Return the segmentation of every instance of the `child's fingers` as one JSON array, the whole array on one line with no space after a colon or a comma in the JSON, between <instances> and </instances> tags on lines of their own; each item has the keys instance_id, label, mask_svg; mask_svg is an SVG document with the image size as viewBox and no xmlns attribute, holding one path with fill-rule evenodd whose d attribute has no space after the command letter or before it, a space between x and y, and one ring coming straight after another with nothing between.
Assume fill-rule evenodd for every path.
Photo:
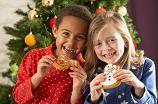
<instances>
[{"instance_id":1,"label":"child's fingers","mask_svg":"<svg viewBox=\"0 0 158 104\"><path fill-rule=\"evenodd\" d=\"M47 54L44 58L52 62L55 60L52 56L48 55Z\"/></svg>"},{"instance_id":2,"label":"child's fingers","mask_svg":"<svg viewBox=\"0 0 158 104\"><path fill-rule=\"evenodd\" d=\"M103 73L101 73L97 75L94 79L101 78L106 78L106 75Z\"/></svg>"},{"instance_id":3,"label":"child's fingers","mask_svg":"<svg viewBox=\"0 0 158 104\"><path fill-rule=\"evenodd\" d=\"M84 80L82 78L74 74L70 74L69 72L69 74L72 78L76 78L80 80L80 81Z\"/></svg>"},{"instance_id":4,"label":"child's fingers","mask_svg":"<svg viewBox=\"0 0 158 104\"><path fill-rule=\"evenodd\" d=\"M51 54L49 55L45 55L50 57L52 61L56 60L56 57Z\"/></svg>"},{"instance_id":5,"label":"child's fingers","mask_svg":"<svg viewBox=\"0 0 158 104\"><path fill-rule=\"evenodd\" d=\"M38 66L42 67L47 66L47 67L51 67L52 65L50 62L46 61L39 61L38 64Z\"/></svg>"},{"instance_id":6,"label":"child's fingers","mask_svg":"<svg viewBox=\"0 0 158 104\"><path fill-rule=\"evenodd\" d=\"M114 73L114 78L118 77L119 76L127 74L131 74L131 71L127 70L121 70Z\"/></svg>"},{"instance_id":7,"label":"child's fingers","mask_svg":"<svg viewBox=\"0 0 158 104\"><path fill-rule=\"evenodd\" d=\"M72 78L73 75L73 78L80 78L80 80L84 80L88 77L87 76L86 74L81 74L77 72L69 72L69 74Z\"/></svg>"},{"instance_id":8,"label":"child's fingers","mask_svg":"<svg viewBox=\"0 0 158 104\"><path fill-rule=\"evenodd\" d=\"M53 63L53 59L49 56L45 56L38 61L41 63L45 63L52 64Z\"/></svg>"},{"instance_id":9,"label":"child's fingers","mask_svg":"<svg viewBox=\"0 0 158 104\"><path fill-rule=\"evenodd\" d=\"M52 66L48 63L41 63L37 66L44 68L50 68Z\"/></svg>"},{"instance_id":10,"label":"child's fingers","mask_svg":"<svg viewBox=\"0 0 158 104\"><path fill-rule=\"evenodd\" d=\"M79 64L77 64L77 66L71 68L75 68L76 68L84 70L82 66ZM72 70L73 70L74 69L72 69Z\"/></svg>"},{"instance_id":11,"label":"child's fingers","mask_svg":"<svg viewBox=\"0 0 158 104\"><path fill-rule=\"evenodd\" d=\"M106 77L102 72L101 74L97 75L90 83L90 87L96 86L100 85L101 82L105 81Z\"/></svg>"},{"instance_id":12,"label":"child's fingers","mask_svg":"<svg viewBox=\"0 0 158 104\"><path fill-rule=\"evenodd\" d=\"M73 78L76 78L79 77L71 73L68 74Z\"/></svg>"},{"instance_id":13,"label":"child's fingers","mask_svg":"<svg viewBox=\"0 0 158 104\"><path fill-rule=\"evenodd\" d=\"M83 67L78 63L76 67L80 69L83 69Z\"/></svg>"},{"instance_id":14,"label":"child's fingers","mask_svg":"<svg viewBox=\"0 0 158 104\"><path fill-rule=\"evenodd\" d=\"M122 83L124 79L125 80L130 77L130 76L126 74L127 75L121 75L117 77L115 77L116 80L120 80Z\"/></svg>"},{"instance_id":15,"label":"child's fingers","mask_svg":"<svg viewBox=\"0 0 158 104\"><path fill-rule=\"evenodd\" d=\"M105 78L97 78L99 79L92 80L91 83L92 85L96 85L101 83L101 82L105 81Z\"/></svg>"},{"instance_id":16,"label":"child's fingers","mask_svg":"<svg viewBox=\"0 0 158 104\"><path fill-rule=\"evenodd\" d=\"M84 76L86 73L83 69L81 66L81 68L71 67L69 68L75 72L79 73Z\"/></svg>"},{"instance_id":17,"label":"child's fingers","mask_svg":"<svg viewBox=\"0 0 158 104\"><path fill-rule=\"evenodd\" d=\"M131 71L127 70L123 70L119 71L115 73L114 74L114 78L117 78L115 79L120 80L131 77L132 78L133 77L133 73Z\"/></svg>"},{"instance_id":18,"label":"child's fingers","mask_svg":"<svg viewBox=\"0 0 158 104\"><path fill-rule=\"evenodd\" d=\"M102 85L98 84L100 85L91 86L91 91L95 91L101 89L102 89Z\"/></svg>"},{"instance_id":19,"label":"child's fingers","mask_svg":"<svg viewBox=\"0 0 158 104\"><path fill-rule=\"evenodd\" d=\"M98 77L100 78L95 78L89 83L92 85L97 85L104 81L105 81L105 77Z\"/></svg>"},{"instance_id":20,"label":"child's fingers","mask_svg":"<svg viewBox=\"0 0 158 104\"><path fill-rule=\"evenodd\" d=\"M130 78L125 78L120 81L122 82L126 82L124 83L128 82L132 82L134 80Z\"/></svg>"},{"instance_id":21,"label":"child's fingers","mask_svg":"<svg viewBox=\"0 0 158 104\"><path fill-rule=\"evenodd\" d=\"M71 75L69 72L70 77L72 77L74 79L78 79L80 82L81 83L85 82L86 78L87 77L81 77L77 75L71 73Z\"/></svg>"},{"instance_id":22,"label":"child's fingers","mask_svg":"<svg viewBox=\"0 0 158 104\"><path fill-rule=\"evenodd\" d=\"M50 64L46 62L42 62L41 64L40 62L40 66L49 66L50 68Z\"/></svg>"}]
</instances>

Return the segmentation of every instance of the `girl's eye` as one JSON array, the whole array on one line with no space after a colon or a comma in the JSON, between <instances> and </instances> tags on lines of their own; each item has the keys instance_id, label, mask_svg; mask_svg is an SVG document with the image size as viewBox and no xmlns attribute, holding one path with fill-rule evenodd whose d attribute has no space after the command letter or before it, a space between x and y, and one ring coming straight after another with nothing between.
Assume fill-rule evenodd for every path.
<instances>
[{"instance_id":1,"label":"girl's eye","mask_svg":"<svg viewBox=\"0 0 158 104\"><path fill-rule=\"evenodd\" d=\"M75 38L78 40L85 40L86 37L81 35L80 35Z\"/></svg>"},{"instance_id":2,"label":"girl's eye","mask_svg":"<svg viewBox=\"0 0 158 104\"><path fill-rule=\"evenodd\" d=\"M98 46L102 45L101 44L101 42L97 42L93 45Z\"/></svg>"},{"instance_id":3,"label":"girl's eye","mask_svg":"<svg viewBox=\"0 0 158 104\"><path fill-rule=\"evenodd\" d=\"M110 39L109 38L108 43L115 43L116 41L116 39Z\"/></svg>"},{"instance_id":4,"label":"girl's eye","mask_svg":"<svg viewBox=\"0 0 158 104\"><path fill-rule=\"evenodd\" d=\"M68 37L70 34L69 32L64 32L63 35L64 37Z\"/></svg>"},{"instance_id":5,"label":"girl's eye","mask_svg":"<svg viewBox=\"0 0 158 104\"><path fill-rule=\"evenodd\" d=\"M99 46L100 45L101 45L100 41L99 43L95 44Z\"/></svg>"}]
</instances>

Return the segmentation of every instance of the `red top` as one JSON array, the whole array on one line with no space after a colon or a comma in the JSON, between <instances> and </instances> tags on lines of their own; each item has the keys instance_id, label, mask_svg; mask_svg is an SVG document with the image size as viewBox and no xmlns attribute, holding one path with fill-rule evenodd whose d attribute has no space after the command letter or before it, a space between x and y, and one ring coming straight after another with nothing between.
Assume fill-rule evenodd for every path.
<instances>
[{"instance_id":1,"label":"red top","mask_svg":"<svg viewBox=\"0 0 158 104\"><path fill-rule=\"evenodd\" d=\"M71 96L72 88L73 81L69 74L67 74L71 71L70 69L64 70L66 71L56 70L56 68L52 66L52 67L48 73L41 81L39 85L33 93L32 88L31 77L36 73L37 69L37 64L39 60L40 59L44 56L46 55L53 54L54 56L54 51L56 47L55 44L56 43L54 43L49 46L45 48L34 49L29 52L24 56L22 61L20 65L19 64L19 68L17 76L17 81L14 87L13 92L13 96L15 100L18 104L70 104L70 100ZM79 54L75 59L79 61L81 63L82 67L85 63L84 59L83 59L81 54ZM79 104L82 102L83 101L79 101Z\"/></svg>"}]
</instances>

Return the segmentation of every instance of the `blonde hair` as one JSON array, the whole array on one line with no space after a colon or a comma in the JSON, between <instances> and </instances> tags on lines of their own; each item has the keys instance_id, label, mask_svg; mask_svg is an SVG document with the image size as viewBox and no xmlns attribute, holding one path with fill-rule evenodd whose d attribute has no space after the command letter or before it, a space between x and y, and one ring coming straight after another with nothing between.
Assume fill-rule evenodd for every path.
<instances>
[{"instance_id":1,"label":"blonde hair","mask_svg":"<svg viewBox=\"0 0 158 104\"><path fill-rule=\"evenodd\" d=\"M142 61L143 52L140 52L139 56L138 53L137 55L133 44L133 41L128 29L125 21L123 17L117 13L115 12L102 12L95 16L91 23L89 27L88 36L88 42L87 44L88 46L86 54L86 62L85 69L90 78L88 79L91 79L95 72L96 68L97 61L99 60L96 55L94 51L93 42L95 38L98 34L101 29L106 25L109 26L109 25L113 26L116 30L117 31L121 34L121 36L124 40L124 42L126 42L127 47L126 47L123 55L117 64L121 69L127 62L127 69L130 69L131 63L133 63L137 65L137 66L141 66L140 65Z\"/></svg>"}]
</instances>

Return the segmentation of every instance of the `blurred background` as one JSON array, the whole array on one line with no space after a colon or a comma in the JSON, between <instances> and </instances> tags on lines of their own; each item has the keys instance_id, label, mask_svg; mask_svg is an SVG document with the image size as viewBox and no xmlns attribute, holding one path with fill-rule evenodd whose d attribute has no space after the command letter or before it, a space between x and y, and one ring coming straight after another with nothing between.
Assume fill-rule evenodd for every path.
<instances>
[{"instance_id":1,"label":"blurred background","mask_svg":"<svg viewBox=\"0 0 158 104\"><path fill-rule=\"evenodd\" d=\"M13 24L17 23L16 22L22 18L22 17L16 14L15 11L19 8L21 8L23 10L27 10L27 4L35 5L33 4L35 3L31 0L17 0L19 1L15 0L0 0L0 72L6 72L4 71L8 70L9 66L9 61L10 63L9 56L8 57L7 53L10 50L8 50L6 45L11 38L14 38L11 36L6 34L5 30L2 28L5 26L9 26L13 27ZM12 84L9 80L8 78L4 78L0 77L0 83L11 84Z\"/></svg>"},{"instance_id":2,"label":"blurred background","mask_svg":"<svg viewBox=\"0 0 158 104\"><path fill-rule=\"evenodd\" d=\"M150 58L155 62L157 75L158 75L158 70L157 72L158 64L158 31L158 26L157 28L158 22L158 0L129 0L127 5L128 11L129 14L133 21L139 36L141 38L141 42L140 43L139 48L144 50L146 56ZM157 83L158 86L158 76L156 81Z\"/></svg>"}]
</instances>

